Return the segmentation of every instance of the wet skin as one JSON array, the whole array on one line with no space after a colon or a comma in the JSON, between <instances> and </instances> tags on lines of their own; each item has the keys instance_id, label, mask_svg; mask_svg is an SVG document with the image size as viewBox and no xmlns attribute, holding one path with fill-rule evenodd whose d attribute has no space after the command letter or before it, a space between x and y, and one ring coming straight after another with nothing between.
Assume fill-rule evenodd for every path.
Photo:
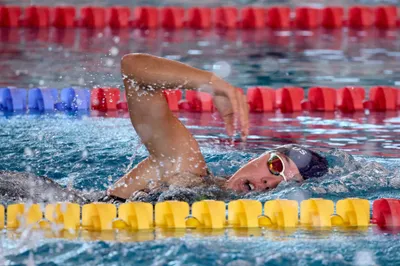
<instances>
[{"instance_id":1,"label":"wet skin","mask_svg":"<svg viewBox=\"0 0 400 266\"><path fill-rule=\"evenodd\" d=\"M137 193L144 193L158 188L172 185L189 188L209 185L204 178L209 175L206 163L196 140L186 127L171 111L163 94L163 90L180 88L187 90L191 89L205 91L212 95L214 106L223 120L228 135L232 136L239 131L244 142L249 134L249 108L246 96L237 88L210 72L194 68L176 61L145 54L128 54L121 59L121 70L132 124L141 140L149 152L149 156L123 176L107 191L108 195L125 199L132 198ZM266 153L245 165L227 181L223 180L214 181L223 188L234 190L238 192L262 191L275 187L285 179L280 174L275 175L268 170L267 163L270 154ZM300 174L293 162L282 156L285 166L284 176L289 180Z\"/></svg>"},{"instance_id":2,"label":"wet skin","mask_svg":"<svg viewBox=\"0 0 400 266\"><path fill-rule=\"evenodd\" d=\"M267 164L268 160L270 159L271 153L267 152L257 158L252 160L238 170L227 182L226 187L233 190L239 192L262 191L266 191L271 189L277 187L279 183L284 182L284 177L281 175L275 175L269 171ZM283 174L287 179L287 181L292 180L302 181L302 179L298 169L294 162L289 158L287 156L280 153L275 153L283 159L283 163L285 167Z\"/></svg>"}]
</instances>

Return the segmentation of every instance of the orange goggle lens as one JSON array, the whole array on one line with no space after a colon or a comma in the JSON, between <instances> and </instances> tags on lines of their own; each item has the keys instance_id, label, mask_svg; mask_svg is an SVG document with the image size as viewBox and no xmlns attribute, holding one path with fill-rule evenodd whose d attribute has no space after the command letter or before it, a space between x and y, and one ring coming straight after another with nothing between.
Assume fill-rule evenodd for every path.
<instances>
[{"instance_id":1,"label":"orange goggle lens","mask_svg":"<svg viewBox=\"0 0 400 266\"><path fill-rule=\"evenodd\" d=\"M268 160L268 162L267 163L269 171L273 174L276 175L280 175L283 171L284 166L282 161L278 156L274 155Z\"/></svg>"}]
</instances>

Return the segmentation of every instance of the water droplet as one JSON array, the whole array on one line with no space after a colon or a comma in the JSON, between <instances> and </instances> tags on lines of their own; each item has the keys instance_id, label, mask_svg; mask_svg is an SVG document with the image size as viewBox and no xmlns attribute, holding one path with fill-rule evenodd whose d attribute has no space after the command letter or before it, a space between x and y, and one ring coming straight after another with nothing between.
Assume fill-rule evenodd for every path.
<instances>
[{"instance_id":1,"label":"water droplet","mask_svg":"<svg viewBox=\"0 0 400 266\"><path fill-rule=\"evenodd\" d=\"M113 47L109 50L109 54L112 56L117 56L119 53L119 49L118 48L114 46L115 47Z\"/></svg>"},{"instance_id":2,"label":"water droplet","mask_svg":"<svg viewBox=\"0 0 400 266\"><path fill-rule=\"evenodd\" d=\"M225 78L229 76L231 72L231 67L229 63L225 61L220 61L213 64L212 70L214 73L215 74L221 78Z\"/></svg>"},{"instance_id":3,"label":"water droplet","mask_svg":"<svg viewBox=\"0 0 400 266\"><path fill-rule=\"evenodd\" d=\"M28 157L32 157L34 154L33 150L31 148L27 147L25 147L24 151L24 155Z\"/></svg>"},{"instance_id":4,"label":"water droplet","mask_svg":"<svg viewBox=\"0 0 400 266\"><path fill-rule=\"evenodd\" d=\"M107 60L106 58L105 65L108 67L112 67L114 64L114 60L110 58L108 58Z\"/></svg>"},{"instance_id":5,"label":"water droplet","mask_svg":"<svg viewBox=\"0 0 400 266\"><path fill-rule=\"evenodd\" d=\"M85 149L82 153L82 159L85 160L88 158L88 151Z\"/></svg>"},{"instance_id":6,"label":"water droplet","mask_svg":"<svg viewBox=\"0 0 400 266\"><path fill-rule=\"evenodd\" d=\"M85 83L85 81L83 77L80 77L78 80L78 84L80 85L84 85Z\"/></svg>"},{"instance_id":7,"label":"water droplet","mask_svg":"<svg viewBox=\"0 0 400 266\"><path fill-rule=\"evenodd\" d=\"M116 43L116 44L120 42L120 37L116 36L113 38L114 43Z\"/></svg>"}]
</instances>

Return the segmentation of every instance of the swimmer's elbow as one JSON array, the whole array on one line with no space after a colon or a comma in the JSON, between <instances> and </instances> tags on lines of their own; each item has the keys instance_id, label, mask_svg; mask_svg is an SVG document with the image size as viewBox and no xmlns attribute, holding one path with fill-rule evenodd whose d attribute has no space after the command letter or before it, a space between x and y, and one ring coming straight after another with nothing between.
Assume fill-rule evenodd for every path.
<instances>
[{"instance_id":1,"label":"swimmer's elbow","mask_svg":"<svg viewBox=\"0 0 400 266\"><path fill-rule=\"evenodd\" d=\"M121 71L124 76L127 76L131 78L135 78L140 79L141 74L141 70L146 69L146 65L148 65L152 59L153 56L152 56L148 54L136 53L132 53L130 54L124 55L121 60Z\"/></svg>"},{"instance_id":2,"label":"swimmer's elbow","mask_svg":"<svg viewBox=\"0 0 400 266\"><path fill-rule=\"evenodd\" d=\"M152 56L148 54L138 53L130 53L132 54L127 54L122 57L121 62L121 68L124 69L128 69L138 64L140 64L152 58Z\"/></svg>"}]
</instances>

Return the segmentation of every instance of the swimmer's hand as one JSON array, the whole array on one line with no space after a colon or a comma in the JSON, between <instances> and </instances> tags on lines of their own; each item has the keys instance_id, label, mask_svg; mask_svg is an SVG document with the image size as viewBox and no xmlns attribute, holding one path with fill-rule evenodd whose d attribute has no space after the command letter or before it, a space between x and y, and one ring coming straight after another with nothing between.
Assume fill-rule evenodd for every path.
<instances>
[{"instance_id":1,"label":"swimmer's hand","mask_svg":"<svg viewBox=\"0 0 400 266\"><path fill-rule=\"evenodd\" d=\"M248 120L249 116L249 109L246 96L242 92L241 90L234 87L227 82L213 75L210 84L212 88L214 96L214 103L217 109L224 121L228 136L232 136L239 129L243 141L245 141L249 133L249 124Z\"/></svg>"}]
</instances>

